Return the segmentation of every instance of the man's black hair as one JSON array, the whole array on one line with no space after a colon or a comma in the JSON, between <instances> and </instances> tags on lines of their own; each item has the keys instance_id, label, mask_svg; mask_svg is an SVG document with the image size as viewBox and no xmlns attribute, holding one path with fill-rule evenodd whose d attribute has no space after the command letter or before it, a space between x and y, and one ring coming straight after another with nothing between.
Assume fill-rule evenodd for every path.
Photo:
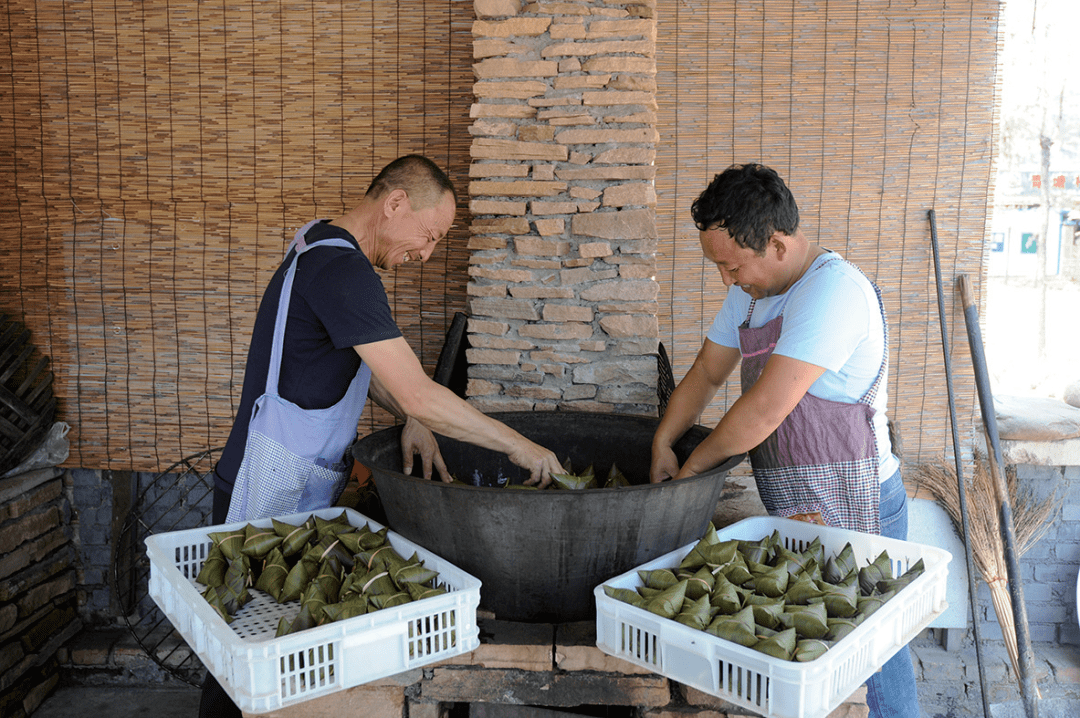
<instances>
[{"instance_id":1,"label":"man's black hair","mask_svg":"<svg viewBox=\"0 0 1080 718\"><path fill-rule=\"evenodd\" d=\"M412 154L400 157L384 167L371 183L365 195L376 199L395 189L404 189L409 197L410 205L414 211L426 209L439 203L445 193L451 192L456 206L457 200L456 189L447 174L431 160L421 155Z\"/></svg>"},{"instance_id":2,"label":"man's black hair","mask_svg":"<svg viewBox=\"0 0 1080 718\"><path fill-rule=\"evenodd\" d=\"M799 227L798 207L788 187L774 170L759 164L733 165L715 177L708 186L691 205L691 212L695 225L702 231L717 228L726 230L739 245L755 250L759 254L764 251L770 237L778 231L792 236Z\"/></svg>"}]
</instances>

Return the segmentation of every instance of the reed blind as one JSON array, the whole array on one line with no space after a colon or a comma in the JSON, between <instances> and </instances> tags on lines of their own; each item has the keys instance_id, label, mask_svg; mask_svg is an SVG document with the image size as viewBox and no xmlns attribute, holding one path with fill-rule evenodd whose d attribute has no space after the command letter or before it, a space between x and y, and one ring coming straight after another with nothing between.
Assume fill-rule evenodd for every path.
<instances>
[{"instance_id":1,"label":"reed blind","mask_svg":"<svg viewBox=\"0 0 1080 718\"><path fill-rule=\"evenodd\" d=\"M224 443L238 401L250 331L261 292L296 228L315 216L331 217L353 205L382 165L407 151L426 153L446 168L461 189L469 179L473 0L414 0L363 2L147 2L2 0L0 47L0 227L0 305L32 329L34 343L52 359L62 416L72 425L70 466L155 471L195 452ZM966 272L981 286L990 208L996 108L997 1L946 0L930 3L847 0L657 0L659 141L656 164L661 336L680 378L688 368L725 294L717 273L703 262L688 207L713 174L734 162L761 161L778 169L796 193L807 234L857 263L880 286L891 322L890 414L902 424L907 460L934 457L949 445L949 431L927 211L937 211L961 423L975 424L974 382L952 278ZM427 267L409 266L385 277L396 319L430 372L453 314L465 307L467 208L460 207L458 227ZM739 392L733 385L707 412L712 421ZM567 3L567 9L619 8L614 1ZM365 426L377 429L387 417L368 415Z\"/></svg>"},{"instance_id":2,"label":"reed blind","mask_svg":"<svg viewBox=\"0 0 1080 718\"><path fill-rule=\"evenodd\" d=\"M955 276L966 272L979 287L985 271L996 141L998 16L997 0L946 0L937 2L844 0L804 1L662 0L658 9L658 98L661 139L657 155L661 340L669 351L677 380L688 370L727 291L715 267L705 264L688 208L713 175L733 163L758 162L774 167L790 186L800 206L801 225L811 239L855 262L880 288L889 320L891 359L888 414L900 424L905 460L917 463L952 451L928 209L936 212L961 435L976 426L977 398ZM737 371L705 414L705 423L714 422L739 394Z\"/></svg>"},{"instance_id":3,"label":"reed blind","mask_svg":"<svg viewBox=\"0 0 1080 718\"><path fill-rule=\"evenodd\" d=\"M199 450L224 445L239 398L250 334L261 293L297 227L316 217L335 218L359 201L377 170L399 155L415 152L431 156L464 189L468 174L472 0L208 2L201 0L139 2L6 0L2 5L0 163L0 214L5 240L0 247L3 310L24 319L39 350L51 357L62 418L72 425L70 466L155 471ZM431 372L451 319L465 305L467 210L461 209L456 229L427 266L411 265L383 277L398 324ZM387 418L369 413L364 420L373 428Z\"/></svg>"}]
</instances>

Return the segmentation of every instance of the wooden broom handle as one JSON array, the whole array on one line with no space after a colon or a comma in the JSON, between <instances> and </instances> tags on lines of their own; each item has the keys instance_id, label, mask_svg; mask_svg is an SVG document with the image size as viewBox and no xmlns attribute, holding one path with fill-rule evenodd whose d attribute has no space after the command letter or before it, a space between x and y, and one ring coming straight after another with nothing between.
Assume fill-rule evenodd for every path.
<instances>
[{"instance_id":1,"label":"wooden broom handle","mask_svg":"<svg viewBox=\"0 0 1080 718\"><path fill-rule=\"evenodd\" d=\"M962 305L965 310L974 305L975 301L971 283L967 274L960 274L957 279L958 284L960 289Z\"/></svg>"}]
</instances>

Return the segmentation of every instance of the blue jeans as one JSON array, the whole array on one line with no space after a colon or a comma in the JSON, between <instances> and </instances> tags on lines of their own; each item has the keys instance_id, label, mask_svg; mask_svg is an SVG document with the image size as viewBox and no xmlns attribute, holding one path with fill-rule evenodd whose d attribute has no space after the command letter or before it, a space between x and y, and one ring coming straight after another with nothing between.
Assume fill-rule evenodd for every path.
<instances>
[{"instance_id":1,"label":"blue jeans","mask_svg":"<svg viewBox=\"0 0 1080 718\"><path fill-rule=\"evenodd\" d=\"M867 700L870 718L918 718L922 715L918 700L914 671L909 648L904 646L875 673L867 681ZM899 470L881 485L880 510L881 536L903 540L907 540L908 516L906 491Z\"/></svg>"}]
</instances>

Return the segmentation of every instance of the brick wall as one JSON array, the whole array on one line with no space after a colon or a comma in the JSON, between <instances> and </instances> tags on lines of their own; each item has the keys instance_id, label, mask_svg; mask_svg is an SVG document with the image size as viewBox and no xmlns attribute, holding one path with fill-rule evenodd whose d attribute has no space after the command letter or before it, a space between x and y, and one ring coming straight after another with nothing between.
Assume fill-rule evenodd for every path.
<instances>
[{"instance_id":1,"label":"brick wall","mask_svg":"<svg viewBox=\"0 0 1080 718\"><path fill-rule=\"evenodd\" d=\"M59 681L57 652L81 627L76 608L76 574L70 527L71 510L65 491L65 473L57 468L37 470L0 480L0 697L0 715L16 718L31 714Z\"/></svg>"},{"instance_id":2,"label":"brick wall","mask_svg":"<svg viewBox=\"0 0 1080 718\"><path fill-rule=\"evenodd\" d=\"M654 278L657 235L655 216L656 81L654 0L528 3L511 0L477 0L474 28L474 94L469 195L472 221L470 243L468 397L483 411L570 409L655 415L657 406L658 285Z\"/></svg>"}]
</instances>

